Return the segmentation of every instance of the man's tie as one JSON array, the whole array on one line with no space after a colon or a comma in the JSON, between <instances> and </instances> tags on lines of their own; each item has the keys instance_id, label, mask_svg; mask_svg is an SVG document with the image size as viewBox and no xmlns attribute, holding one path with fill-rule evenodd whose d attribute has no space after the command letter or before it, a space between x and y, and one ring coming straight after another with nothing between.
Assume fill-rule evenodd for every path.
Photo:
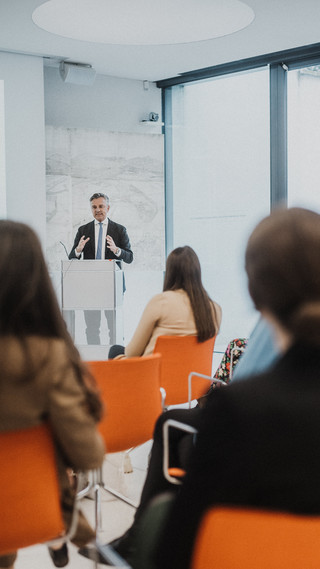
<instances>
[{"instance_id":1,"label":"man's tie","mask_svg":"<svg viewBox=\"0 0 320 569\"><path fill-rule=\"evenodd\" d=\"M103 227L101 221L99 224L100 227L99 228L98 242L97 246L96 259L101 259L102 257L102 235Z\"/></svg>"}]
</instances>

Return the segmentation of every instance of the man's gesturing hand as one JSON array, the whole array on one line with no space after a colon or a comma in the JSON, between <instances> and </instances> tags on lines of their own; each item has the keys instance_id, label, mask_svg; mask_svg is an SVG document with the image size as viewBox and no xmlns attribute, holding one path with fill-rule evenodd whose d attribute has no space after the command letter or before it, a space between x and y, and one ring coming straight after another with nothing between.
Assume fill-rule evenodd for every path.
<instances>
[{"instance_id":1,"label":"man's gesturing hand","mask_svg":"<svg viewBox=\"0 0 320 569\"><path fill-rule=\"evenodd\" d=\"M76 251L79 255L83 250L85 245L88 241L90 238L91 237L85 238L83 235L80 239L80 240L76 249Z\"/></svg>"}]
</instances>

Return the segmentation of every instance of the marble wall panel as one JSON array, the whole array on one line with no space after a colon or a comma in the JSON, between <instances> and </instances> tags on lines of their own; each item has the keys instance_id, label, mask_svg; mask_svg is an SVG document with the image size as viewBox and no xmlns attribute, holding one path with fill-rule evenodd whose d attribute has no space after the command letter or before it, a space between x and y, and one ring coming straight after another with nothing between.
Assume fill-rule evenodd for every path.
<instances>
[{"instance_id":1,"label":"marble wall panel","mask_svg":"<svg viewBox=\"0 0 320 569\"><path fill-rule=\"evenodd\" d=\"M164 270L165 261L164 240L165 240L163 154L163 135L114 133L87 129L75 129L47 126L46 130L47 186L47 256L49 268L52 273L60 270L60 261L66 256L60 241L64 242L69 252L72 246L74 237L78 226L92 220L89 198L94 192L103 192L109 195L111 208L109 214L111 219L126 226L134 254L134 262L130 265L125 265L125 270Z\"/></svg>"},{"instance_id":2,"label":"marble wall panel","mask_svg":"<svg viewBox=\"0 0 320 569\"><path fill-rule=\"evenodd\" d=\"M47 186L46 205L47 203L47 232L46 253L49 266L51 271L55 271L60 269L60 260L66 258L66 254L61 243L62 242L67 247L72 238L72 203L71 199L72 193L72 181L70 176L62 175L47 174L46 178Z\"/></svg>"}]
</instances>

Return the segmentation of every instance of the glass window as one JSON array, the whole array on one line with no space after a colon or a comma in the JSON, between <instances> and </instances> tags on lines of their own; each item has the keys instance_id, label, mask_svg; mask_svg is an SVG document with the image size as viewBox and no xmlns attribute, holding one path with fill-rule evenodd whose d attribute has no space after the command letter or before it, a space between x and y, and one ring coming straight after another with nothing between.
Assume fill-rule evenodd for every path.
<instances>
[{"instance_id":1,"label":"glass window","mask_svg":"<svg viewBox=\"0 0 320 569\"><path fill-rule=\"evenodd\" d=\"M320 65L288 71L288 206L298 206L307 207L316 211L320 212L320 162L319 158L320 148L320 131L318 127L320 120Z\"/></svg>"},{"instance_id":2,"label":"glass window","mask_svg":"<svg viewBox=\"0 0 320 569\"><path fill-rule=\"evenodd\" d=\"M6 208L6 187L5 164L5 135L4 112L4 81L0 80L0 134L1 132L0 141L0 218L6 218L7 213Z\"/></svg>"},{"instance_id":3,"label":"glass window","mask_svg":"<svg viewBox=\"0 0 320 569\"><path fill-rule=\"evenodd\" d=\"M167 181L167 223L173 235L168 249L187 244L194 248L200 258L205 286L211 297L221 305L223 312L223 321L221 331L216 343L216 351L224 351L226 344L234 337L248 337L257 319L257 314L253 308L247 290L247 283L244 268L244 252L248 236L258 221L270 212L269 137L269 74L266 66L258 70L228 75L209 80L172 87L167 95L166 117L172 117L166 121L167 145L167 154L170 150L171 162L167 167L170 177Z\"/></svg>"}]
</instances>

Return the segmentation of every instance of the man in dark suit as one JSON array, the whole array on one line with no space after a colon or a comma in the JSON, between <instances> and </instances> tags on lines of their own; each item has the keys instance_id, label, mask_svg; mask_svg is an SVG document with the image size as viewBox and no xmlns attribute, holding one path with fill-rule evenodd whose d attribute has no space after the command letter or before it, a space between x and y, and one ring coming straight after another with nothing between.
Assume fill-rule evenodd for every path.
<instances>
[{"instance_id":1,"label":"man in dark suit","mask_svg":"<svg viewBox=\"0 0 320 569\"><path fill-rule=\"evenodd\" d=\"M96 193L91 196L90 200L91 208L94 220L80 227L77 232L72 249L69 255L69 259L116 259L121 269L121 261L127 263L131 263L133 259L133 255L127 231L125 227L108 219L107 214L110 208L108 195L101 193ZM94 310L86 311L84 313L86 324L86 334L88 344L100 344L100 334L101 312ZM104 311L109 325L110 344L113 342L113 315L112 311Z\"/></svg>"}]
</instances>

